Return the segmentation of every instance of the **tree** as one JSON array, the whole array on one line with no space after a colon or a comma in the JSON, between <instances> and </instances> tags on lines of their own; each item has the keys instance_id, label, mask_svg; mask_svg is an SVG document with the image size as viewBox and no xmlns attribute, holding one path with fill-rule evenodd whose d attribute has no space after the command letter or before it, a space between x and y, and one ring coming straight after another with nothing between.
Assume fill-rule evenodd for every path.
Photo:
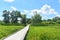
<instances>
[{"instance_id":1,"label":"tree","mask_svg":"<svg viewBox=\"0 0 60 40\"><path fill-rule=\"evenodd\" d=\"M56 22L60 24L60 20L56 20L58 21Z\"/></svg>"},{"instance_id":2,"label":"tree","mask_svg":"<svg viewBox=\"0 0 60 40\"><path fill-rule=\"evenodd\" d=\"M50 22L53 20L51 19L46 20Z\"/></svg>"},{"instance_id":3,"label":"tree","mask_svg":"<svg viewBox=\"0 0 60 40\"><path fill-rule=\"evenodd\" d=\"M10 15L9 17L10 12L6 10L4 10L3 13L4 21L5 23L9 23Z\"/></svg>"},{"instance_id":4,"label":"tree","mask_svg":"<svg viewBox=\"0 0 60 40\"><path fill-rule=\"evenodd\" d=\"M16 11L16 17L20 17L21 18L22 17L20 11Z\"/></svg>"},{"instance_id":5,"label":"tree","mask_svg":"<svg viewBox=\"0 0 60 40\"><path fill-rule=\"evenodd\" d=\"M13 23L17 23L18 19L19 16L21 19L21 15L19 11L14 11L14 9L11 13L11 22Z\"/></svg>"},{"instance_id":6,"label":"tree","mask_svg":"<svg viewBox=\"0 0 60 40\"><path fill-rule=\"evenodd\" d=\"M14 23L15 23L15 15L16 15L14 10L13 10L10 15L11 15L11 22Z\"/></svg>"},{"instance_id":7,"label":"tree","mask_svg":"<svg viewBox=\"0 0 60 40\"><path fill-rule=\"evenodd\" d=\"M60 17L54 17L53 20L55 22L58 20L60 20Z\"/></svg>"},{"instance_id":8,"label":"tree","mask_svg":"<svg viewBox=\"0 0 60 40\"><path fill-rule=\"evenodd\" d=\"M22 14L22 20L21 21L24 26L26 26L26 15L24 14Z\"/></svg>"},{"instance_id":9,"label":"tree","mask_svg":"<svg viewBox=\"0 0 60 40\"><path fill-rule=\"evenodd\" d=\"M34 16L32 16L32 22L33 24L37 24L42 22L40 14L36 13L38 12L36 10Z\"/></svg>"},{"instance_id":10,"label":"tree","mask_svg":"<svg viewBox=\"0 0 60 40\"><path fill-rule=\"evenodd\" d=\"M27 18L27 24L30 24L31 22L31 18Z\"/></svg>"}]
</instances>

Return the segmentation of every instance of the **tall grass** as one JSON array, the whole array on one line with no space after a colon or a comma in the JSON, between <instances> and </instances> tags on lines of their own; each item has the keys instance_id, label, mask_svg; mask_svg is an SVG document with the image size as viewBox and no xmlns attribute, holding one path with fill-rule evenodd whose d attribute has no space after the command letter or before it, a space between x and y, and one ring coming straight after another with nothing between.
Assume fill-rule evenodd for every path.
<instances>
[{"instance_id":1,"label":"tall grass","mask_svg":"<svg viewBox=\"0 0 60 40\"><path fill-rule=\"evenodd\" d=\"M4 26L6 25L0 25L0 39L9 35L23 28L23 26L13 26L15 25L11 26L13 25L7 26L8 25Z\"/></svg>"},{"instance_id":2,"label":"tall grass","mask_svg":"<svg viewBox=\"0 0 60 40\"><path fill-rule=\"evenodd\" d=\"M27 36L26 39L27 40L60 40L60 26L31 26Z\"/></svg>"}]
</instances>

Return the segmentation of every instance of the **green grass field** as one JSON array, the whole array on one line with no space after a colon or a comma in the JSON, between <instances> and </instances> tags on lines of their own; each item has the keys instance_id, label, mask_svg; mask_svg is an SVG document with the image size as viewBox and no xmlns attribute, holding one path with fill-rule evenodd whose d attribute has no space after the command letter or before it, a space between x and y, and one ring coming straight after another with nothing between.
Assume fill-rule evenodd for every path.
<instances>
[{"instance_id":1,"label":"green grass field","mask_svg":"<svg viewBox=\"0 0 60 40\"><path fill-rule=\"evenodd\" d=\"M0 39L9 35L23 28L23 26L8 26L0 25Z\"/></svg>"},{"instance_id":2,"label":"green grass field","mask_svg":"<svg viewBox=\"0 0 60 40\"><path fill-rule=\"evenodd\" d=\"M60 26L31 26L29 31L26 37L26 40L60 40Z\"/></svg>"}]
</instances>

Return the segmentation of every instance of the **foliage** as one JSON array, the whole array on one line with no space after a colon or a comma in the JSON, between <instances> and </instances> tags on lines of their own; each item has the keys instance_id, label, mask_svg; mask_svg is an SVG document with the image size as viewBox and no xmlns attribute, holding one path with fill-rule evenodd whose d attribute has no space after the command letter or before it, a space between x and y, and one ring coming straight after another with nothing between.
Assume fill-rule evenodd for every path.
<instances>
[{"instance_id":1,"label":"foliage","mask_svg":"<svg viewBox=\"0 0 60 40\"><path fill-rule=\"evenodd\" d=\"M18 19L19 16L21 19L21 13L19 11L15 11L13 10L10 15L11 15L11 22L13 23L17 23Z\"/></svg>"},{"instance_id":2,"label":"foliage","mask_svg":"<svg viewBox=\"0 0 60 40\"><path fill-rule=\"evenodd\" d=\"M4 23L17 23L18 22L18 18L21 18L22 17L20 12L16 10L15 12L14 10L10 12L10 11L5 10L3 11Z\"/></svg>"},{"instance_id":3,"label":"foliage","mask_svg":"<svg viewBox=\"0 0 60 40\"><path fill-rule=\"evenodd\" d=\"M4 21L5 23L9 23L9 18L10 20L9 14L10 12L6 10L4 10L3 13Z\"/></svg>"},{"instance_id":4,"label":"foliage","mask_svg":"<svg viewBox=\"0 0 60 40\"><path fill-rule=\"evenodd\" d=\"M40 14L39 15L36 11L33 17L32 15L32 24L36 25L34 24L40 24L42 22Z\"/></svg>"},{"instance_id":5,"label":"foliage","mask_svg":"<svg viewBox=\"0 0 60 40\"><path fill-rule=\"evenodd\" d=\"M18 10L14 11L14 10L10 12L10 11L5 10L3 11L4 23L8 23L6 24L10 23L14 23L12 24L17 23L18 23L18 21L20 21L20 23L21 23L26 26L26 24L28 24L33 23L31 24L36 26L43 25L48 25L58 23L60 23L60 17L55 17L52 19L42 20L42 19L41 15L37 13L37 11L34 12L34 16L31 17L33 18L28 19L27 17L26 19L26 14L21 14L20 11L16 11ZM19 19L17 18L21 18L21 20L17 20Z\"/></svg>"},{"instance_id":6,"label":"foliage","mask_svg":"<svg viewBox=\"0 0 60 40\"><path fill-rule=\"evenodd\" d=\"M27 22L26 18L26 15L25 14L21 14L20 11L16 11L18 10L14 11L14 10L10 12L10 11L5 10L3 11L4 23L8 23L11 24L9 23L15 24L19 22L17 21L19 21L24 25L26 26L26 20ZM21 18L21 20L17 20L19 19L17 18Z\"/></svg>"},{"instance_id":7,"label":"foliage","mask_svg":"<svg viewBox=\"0 0 60 40\"><path fill-rule=\"evenodd\" d=\"M24 14L22 14L22 20L21 21L24 26L26 26L26 15Z\"/></svg>"},{"instance_id":8,"label":"foliage","mask_svg":"<svg viewBox=\"0 0 60 40\"><path fill-rule=\"evenodd\" d=\"M31 18L27 18L27 24L31 24Z\"/></svg>"},{"instance_id":9,"label":"foliage","mask_svg":"<svg viewBox=\"0 0 60 40\"><path fill-rule=\"evenodd\" d=\"M58 20L60 20L60 17L54 17L53 20L55 22Z\"/></svg>"},{"instance_id":10,"label":"foliage","mask_svg":"<svg viewBox=\"0 0 60 40\"><path fill-rule=\"evenodd\" d=\"M56 22L60 24L60 20L56 20L58 21Z\"/></svg>"}]
</instances>

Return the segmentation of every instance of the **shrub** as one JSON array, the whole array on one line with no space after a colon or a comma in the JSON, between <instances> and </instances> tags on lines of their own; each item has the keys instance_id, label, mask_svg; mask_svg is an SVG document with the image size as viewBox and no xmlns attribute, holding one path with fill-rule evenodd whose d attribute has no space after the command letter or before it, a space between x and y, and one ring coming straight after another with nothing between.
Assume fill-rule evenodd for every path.
<instances>
[{"instance_id":1,"label":"shrub","mask_svg":"<svg viewBox=\"0 0 60 40\"><path fill-rule=\"evenodd\" d=\"M60 20L56 20L58 21L56 22L60 24Z\"/></svg>"}]
</instances>

